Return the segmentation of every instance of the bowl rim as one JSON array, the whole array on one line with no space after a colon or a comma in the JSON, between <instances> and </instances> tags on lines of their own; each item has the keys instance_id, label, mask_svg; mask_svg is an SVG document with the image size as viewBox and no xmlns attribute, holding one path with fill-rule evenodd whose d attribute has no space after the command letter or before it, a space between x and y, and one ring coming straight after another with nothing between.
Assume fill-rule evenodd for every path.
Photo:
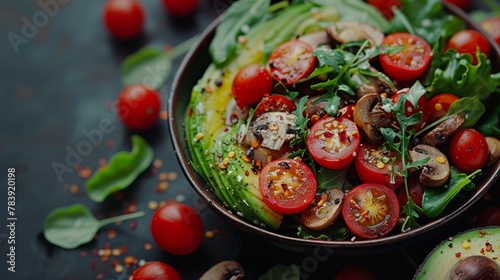
<instances>
[{"instance_id":1,"label":"bowl rim","mask_svg":"<svg viewBox=\"0 0 500 280\"><path fill-rule=\"evenodd\" d=\"M336 241L332 240L305 239L281 234L270 229L261 227L246 220L234 213L222 204L215 194L210 191L210 187L190 166L189 152L183 149L182 144L185 139L183 132L183 126L178 127L177 112L182 109L180 116L184 115L185 109L175 106L179 98L178 92L179 87L189 74L189 69L193 64L199 66L196 62L196 54L203 50L203 46L208 46L215 33L216 28L225 14L221 14L200 34L198 39L184 57L175 75L168 99L169 130L175 155L187 180L196 193L210 209L236 227L248 233L255 234L267 238L280 244L295 245L302 247L324 247L342 249L381 248L391 244L395 245L425 237L464 214L479 200L500 177L500 161L495 164L467 200L457 208L445 215L437 218L419 227L406 232L393 234L378 239L361 239ZM457 7L447 3L443 3L443 7L450 13L462 18L468 26L478 30L486 37L492 47L492 53L496 53L496 60L500 62L500 46L495 43L494 39L469 18L466 13ZM204 64L204 70L208 66Z\"/></svg>"}]
</instances>

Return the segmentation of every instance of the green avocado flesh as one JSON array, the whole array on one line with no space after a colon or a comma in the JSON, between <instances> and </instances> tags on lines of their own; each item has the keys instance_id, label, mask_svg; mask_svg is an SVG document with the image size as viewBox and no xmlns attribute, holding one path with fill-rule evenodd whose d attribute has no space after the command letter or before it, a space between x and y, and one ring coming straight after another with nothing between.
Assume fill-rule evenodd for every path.
<instances>
[{"instance_id":1,"label":"green avocado flesh","mask_svg":"<svg viewBox=\"0 0 500 280\"><path fill-rule=\"evenodd\" d=\"M473 255L483 255L491 258L500 264L500 227L486 227L469 230L459 234L443 242L434 249L427 257L418 270L414 278L415 280L436 279L444 279L448 271L460 260Z\"/></svg>"}]
</instances>

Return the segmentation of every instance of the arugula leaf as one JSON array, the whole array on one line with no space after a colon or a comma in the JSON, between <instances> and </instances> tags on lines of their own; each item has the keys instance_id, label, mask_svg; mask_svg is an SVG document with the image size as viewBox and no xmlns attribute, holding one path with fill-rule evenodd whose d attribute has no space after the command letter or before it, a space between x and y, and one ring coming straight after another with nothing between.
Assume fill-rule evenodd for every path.
<instances>
[{"instance_id":1,"label":"arugula leaf","mask_svg":"<svg viewBox=\"0 0 500 280\"><path fill-rule=\"evenodd\" d=\"M267 20L269 14L270 0L241 0L233 3L227 10L222 21L217 28L213 39L210 44L209 49L214 64L220 67L227 64L230 60L234 58L236 54L239 45L238 38L243 32L245 28L254 26L261 22Z\"/></svg>"},{"instance_id":2,"label":"arugula leaf","mask_svg":"<svg viewBox=\"0 0 500 280\"><path fill-rule=\"evenodd\" d=\"M466 188L469 190L473 189L475 186L472 180L477 174L482 173L480 169L474 172L469 175L462 173L454 167L451 167L450 178L445 187L437 188L426 188L423 195L422 203L422 207L424 212L427 217L433 218L437 216L442 213L442 212L450 202L462 189Z\"/></svg>"}]
</instances>

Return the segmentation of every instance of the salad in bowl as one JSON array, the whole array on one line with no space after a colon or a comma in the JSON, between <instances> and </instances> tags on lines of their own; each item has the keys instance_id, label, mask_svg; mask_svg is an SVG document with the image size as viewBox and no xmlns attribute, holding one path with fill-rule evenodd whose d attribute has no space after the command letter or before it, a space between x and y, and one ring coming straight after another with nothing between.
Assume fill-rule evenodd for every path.
<instances>
[{"instance_id":1,"label":"salad in bowl","mask_svg":"<svg viewBox=\"0 0 500 280\"><path fill-rule=\"evenodd\" d=\"M234 3L202 37L199 43L186 58L177 76L170 101L170 119L175 148L188 178L198 193L218 212L245 229L279 240L285 239L291 243L333 246L364 246L399 241L435 228L466 211L498 178L500 149L499 108L493 105L500 99L500 76L498 66L498 48L491 44L492 39L472 26L454 9L436 0L418 1L403 0L399 8L393 7L394 16L388 20L374 7L362 1L335 0L283 1L275 3L268 0L241 0Z\"/></svg>"}]
</instances>

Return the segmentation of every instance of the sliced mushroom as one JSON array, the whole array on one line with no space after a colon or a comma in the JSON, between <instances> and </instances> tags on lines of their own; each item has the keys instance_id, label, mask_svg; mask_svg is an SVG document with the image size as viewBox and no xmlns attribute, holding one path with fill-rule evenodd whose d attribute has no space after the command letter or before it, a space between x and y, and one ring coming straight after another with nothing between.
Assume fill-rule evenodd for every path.
<instances>
[{"instance_id":1,"label":"sliced mushroom","mask_svg":"<svg viewBox=\"0 0 500 280\"><path fill-rule=\"evenodd\" d=\"M244 280L245 276L243 268L238 262L234 261L226 260L228 261L223 261L213 266L200 277L200 280Z\"/></svg>"},{"instance_id":2,"label":"sliced mushroom","mask_svg":"<svg viewBox=\"0 0 500 280\"><path fill-rule=\"evenodd\" d=\"M489 155L488 160L486 164L487 168L492 166L499 160L500 156L500 140L496 138L491 136L486 136L488 137L485 137L489 151Z\"/></svg>"},{"instance_id":3,"label":"sliced mushroom","mask_svg":"<svg viewBox=\"0 0 500 280\"><path fill-rule=\"evenodd\" d=\"M348 42L365 40L365 39L369 40L371 45L381 45L384 38L384 34L378 29L370 25L361 22L355 21L340 21L335 24L328 26L326 29L329 36L336 42L342 44Z\"/></svg>"},{"instance_id":4,"label":"sliced mushroom","mask_svg":"<svg viewBox=\"0 0 500 280\"><path fill-rule=\"evenodd\" d=\"M313 47L314 48L318 47L318 46L330 44L331 40L327 33L323 30L324 31L319 31L311 33L306 34L299 37L298 38L299 40L307 43Z\"/></svg>"},{"instance_id":5,"label":"sliced mushroom","mask_svg":"<svg viewBox=\"0 0 500 280\"><path fill-rule=\"evenodd\" d=\"M334 223L341 214L341 207L342 201L344 197L344 193L340 189L336 188L332 188L317 196L315 204L310 206L305 210L300 213L301 224L310 229L315 230L320 230L326 228Z\"/></svg>"},{"instance_id":6,"label":"sliced mushroom","mask_svg":"<svg viewBox=\"0 0 500 280\"><path fill-rule=\"evenodd\" d=\"M322 96L312 96L314 97L309 97L305 104L305 109L303 113L309 117L311 117L315 115L319 117L321 117L326 114L325 109L327 102L326 100L320 102L316 102L317 99L321 97Z\"/></svg>"},{"instance_id":7,"label":"sliced mushroom","mask_svg":"<svg viewBox=\"0 0 500 280\"><path fill-rule=\"evenodd\" d=\"M359 86L356 92L356 96L358 99L362 97L367 94L374 93L380 94L385 93L389 96L393 95L395 91L391 87L391 86L382 79L370 76L366 76L363 78L359 76L356 72L352 77L354 80L358 82ZM370 70L375 73L378 73L379 71L372 67L370 67Z\"/></svg>"},{"instance_id":8,"label":"sliced mushroom","mask_svg":"<svg viewBox=\"0 0 500 280\"><path fill-rule=\"evenodd\" d=\"M386 112L380 107L382 106L381 97L375 93L365 95L357 101L354 110L354 114L353 118L358 127L365 138L370 142L374 144L380 144L384 142L384 139L379 130L380 128L385 127L389 127L392 121L387 112Z\"/></svg>"},{"instance_id":9,"label":"sliced mushroom","mask_svg":"<svg viewBox=\"0 0 500 280\"><path fill-rule=\"evenodd\" d=\"M262 139L261 146L274 150L280 150L285 141L289 141L296 137L296 115L282 112L270 112L260 115L254 122L252 128L253 133L260 139Z\"/></svg>"},{"instance_id":10,"label":"sliced mushroom","mask_svg":"<svg viewBox=\"0 0 500 280\"><path fill-rule=\"evenodd\" d=\"M414 147L409 152L410 157L413 162L424 159L429 158L429 160L424 165L420 174L419 178L422 184L429 187L437 187L443 185L448 179L450 175L450 168L449 163L445 155L438 149L432 146L424 144L419 144Z\"/></svg>"},{"instance_id":11,"label":"sliced mushroom","mask_svg":"<svg viewBox=\"0 0 500 280\"><path fill-rule=\"evenodd\" d=\"M421 138L421 142L428 145L435 146L442 143L446 142L449 137L463 124L464 118L459 115L453 115L441 123Z\"/></svg>"}]
</instances>

